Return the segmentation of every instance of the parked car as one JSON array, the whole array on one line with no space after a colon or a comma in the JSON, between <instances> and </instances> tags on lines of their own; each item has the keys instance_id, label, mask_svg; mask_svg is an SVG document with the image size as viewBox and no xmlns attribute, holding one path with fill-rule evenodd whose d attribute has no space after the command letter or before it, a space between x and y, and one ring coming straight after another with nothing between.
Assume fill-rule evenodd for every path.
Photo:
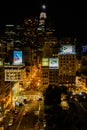
<instances>
[{"instance_id":1,"label":"parked car","mask_svg":"<svg viewBox=\"0 0 87 130\"><path fill-rule=\"evenodd\" d=\"M13 119L10 119L8 123L8 126L12 126L13 124Z\"/></svg>"}]
</instances>

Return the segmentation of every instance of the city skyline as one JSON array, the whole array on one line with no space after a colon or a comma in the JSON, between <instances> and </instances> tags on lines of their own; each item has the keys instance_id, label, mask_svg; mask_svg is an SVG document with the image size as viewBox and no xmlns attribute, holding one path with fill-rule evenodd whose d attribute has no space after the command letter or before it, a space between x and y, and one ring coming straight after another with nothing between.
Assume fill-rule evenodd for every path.
<instances>
[{"instance_id":1,"label":"city skyline","mask_svg":"<svg viewBox=\"0 0 87 130\"><path fill-rule=\"evenodd\" d=\"M38 18L41 11L41 6L42 4L46 4L47 8L46 9L47 17L50 17L53 23L57 33L58 37L60 37L67 36L67 37L71 36L75 36L81 39L82 41L87 42L87 31L86 33L87 28L87 24L86 11L87 9L85 8L81 10L80 7L76 6L77 5L71 6L73 4L67 4L69 5L63 3L63 4L56 1L56 0L54 1L46 2L46 0L41 1L41 0L36 1L32 0L30 3L22 1L21 4L19 1L19 3L15 1L16 2L8 2L5 6L3 2L1 5L2 5L0 9L0 30L3 30L4 25L7 24L18 24L26 17L34 16L38 16Z\"/></svg>"}]
</instances>

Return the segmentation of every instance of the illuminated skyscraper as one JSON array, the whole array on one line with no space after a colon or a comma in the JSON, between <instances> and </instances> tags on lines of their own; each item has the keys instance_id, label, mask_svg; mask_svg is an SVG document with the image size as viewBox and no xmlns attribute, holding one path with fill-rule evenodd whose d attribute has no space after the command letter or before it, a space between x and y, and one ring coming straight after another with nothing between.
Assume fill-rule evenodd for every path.
<instances>
[{"instance_id":1,"label":"illuminated skyscraper","mask_svg":"<svg viewBox=\"0 0 87 130\"><path fill-rule=\"evenodd\" d=\"M7 47L7 52L12 49L13 49L14 45L14 41L15 31L15 26L10 24L6 25L5 26L5 34L6 40L5 38L6 42L7 46L6 44Z\"/></svg>"},{"instance_id":2,"label":"illuminated skyscraper","mask_svg":"<svg viewBox=\"0 0 87 130\"><path fill-rule=\"evenodd\" d=\"M4 101L5 97L4 98L5 92L5 87L4 74L4 59L7 53L5 51L5 44L3 38L4 37L0 37L0 112L2 113L4 105Z\"/></svg>"},{"instance_id":3,"label":"illuminated skyscraper","mask_svg":"<svg viewBox=\"0 0 87 130\"><path fill-rule=\"evenodd\" d=\"M45 27L47 17L46 12L46 5L42 5L42 6L39 18L39 23L37 31L38 29L38 33L40 36L44 36L45 34L45 29L46 25Z\"/></svg>"},{"instance_id":4,"label":"illuminated skyscraper","mask_svg":"<svg viewBox=\"0 0 87 130\"><path fill-rule=\"evenodd\" d=\"M14 44L14 48L17 49L22 49L22 48L24 44L24 39L23 38L24 34L23 36L24 28L23 29L22 25L16 25L15 27L15 31Z\"/></svg>"},{"instance_id":5,"label":"illuminated skyscraper","mask_svg":"<svg viewBox=\"0 0 87 130\"><path fill-rule=\"evenodd\" d=\"M24 40L25 48L23 49L24 57L24 62L26 62L32 65L35 61L36 59L36 51L38 47L38 42L37 31L38 21L37 17L31 16L32 17L27 17L25 18L23 23L24 29Z\"/></svg>"}]
</instances>

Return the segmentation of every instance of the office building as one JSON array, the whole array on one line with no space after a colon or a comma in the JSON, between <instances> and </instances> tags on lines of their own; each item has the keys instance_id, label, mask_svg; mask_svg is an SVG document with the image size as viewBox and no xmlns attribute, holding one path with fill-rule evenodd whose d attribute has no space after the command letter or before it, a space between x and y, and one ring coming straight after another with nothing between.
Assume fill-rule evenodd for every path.
<instances>
[{"instance_id":1,"label":"office building","mask_svg":"<svg viewBox=\"0 0 87 130\"><path fill-rule=\"evenodd\" d=\"M58 55L59 59L59 80L60 78L59 83L61 85L70 86L74 86L75 85L76 71L76 56L75 45L68 44L66 45L62 44L60 47L60 51Z\"/></svg>"}]
</instances>

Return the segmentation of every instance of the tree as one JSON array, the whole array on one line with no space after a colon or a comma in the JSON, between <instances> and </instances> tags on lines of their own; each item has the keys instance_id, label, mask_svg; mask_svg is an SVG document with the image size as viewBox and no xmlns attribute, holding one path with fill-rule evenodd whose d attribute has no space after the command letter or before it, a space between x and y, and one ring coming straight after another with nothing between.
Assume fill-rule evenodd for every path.
<instances>
[{"instance_id":1,"label":"tree","mask_svg":"<svg viewBox=\"0 0 87 130\"><path fill-rule=\"evenodd\" d=\"M61 100L61 92L59 87L54 85L49 85L45 92L44 97L44 104L47 105L56 105L60 104Z\"/></svg>"}]
</instances>

